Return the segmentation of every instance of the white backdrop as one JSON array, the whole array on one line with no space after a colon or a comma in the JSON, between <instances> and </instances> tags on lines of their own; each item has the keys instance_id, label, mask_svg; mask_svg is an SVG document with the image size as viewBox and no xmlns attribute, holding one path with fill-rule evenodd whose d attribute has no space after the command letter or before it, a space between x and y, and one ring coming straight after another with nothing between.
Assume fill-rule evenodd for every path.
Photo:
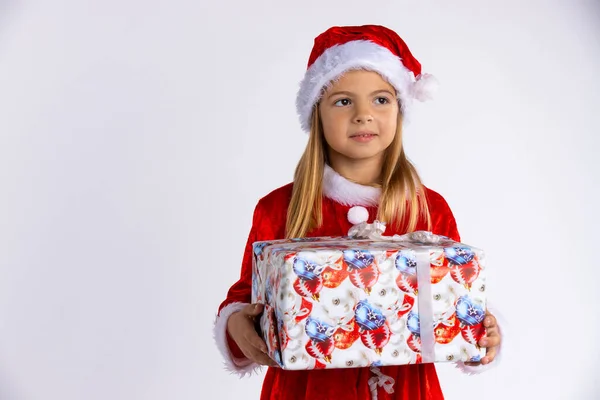
<instances>
[{"instance_id":1,"label":"white backdrop","mask_svg":"<svg viewBox=\"0 0 600 400\"><path fill-rule=\"evenodd\" d=\"M262 378L239 379L224 372L210 332L217 308L237 276L255 202L271 190L290 181L306 140L295 115L294 98L315 36L331 25L381 23L398 31L427 71L436 75L443 85L435 102L420 105L406 134L406 147L427 185L443 194L454 211L464 241L487 250L490 296L511 324L503 362L494 370L476 377L464 376L447 364L437 368L447 399L599 399L598 240L594 235L599 222L598 148L600 93L600 4L596 1L386 1L242 1L219 2L130 0L52 1L0 0L0 400L137 400L258 399Z\"/></svg>"}]
</instances>

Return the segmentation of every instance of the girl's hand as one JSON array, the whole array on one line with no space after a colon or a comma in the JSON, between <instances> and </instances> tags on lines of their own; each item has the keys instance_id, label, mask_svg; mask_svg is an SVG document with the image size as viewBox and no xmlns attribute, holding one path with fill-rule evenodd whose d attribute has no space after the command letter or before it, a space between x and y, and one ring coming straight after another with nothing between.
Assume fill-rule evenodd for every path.
<instances>
[{"instance_id":1,"label":"girl's hand","mask_svg":"<svg viewBox=\"0 0 600 400\"><path fill-rule=\"evenodd\" d=\"M501 342L501 336L497 324L496 319L493 315L486 311L486 316L484 320L484 326L486 329L486 334L479 342L479 346L487 348L486 356L482 358L480 362L468 362L464 364L466 365L476 366L481 364L484 365L491 363L494 359L496 355L497 349Z\"/></svg>"},{"instance_id":2,"label":"girl's hand","mask_svg":"<svg viewBox=\"0 0 600 400\"><path fill-rule=\"evenodd\" d=\"M263 310L263 304L249 304L241 310L232 314L227 321L227 331L232 339L234 340L240 349L247 358L261 365L274 366L278 365L267 355L267 347L264 341L257 333L255 327L255 318L260 315Z\"/></svg>"}]
</instances>

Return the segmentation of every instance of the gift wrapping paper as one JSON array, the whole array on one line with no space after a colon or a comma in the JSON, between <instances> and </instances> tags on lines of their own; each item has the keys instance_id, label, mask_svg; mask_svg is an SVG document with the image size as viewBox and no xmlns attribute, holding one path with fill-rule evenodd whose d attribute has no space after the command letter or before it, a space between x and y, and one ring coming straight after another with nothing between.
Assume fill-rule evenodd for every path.
<instances>
[{"instance_id":1,"label":"gift wrapping paper","mask_svg":"<svg viewBox=\"0 0 600 400\"><path fill-rule=\"evenodd\" d=\"M346 368L440 362L479 361L486 353L477 343L485 333L483 322L486 309L484 252L479 249L427 232L417 233L391 238L328 237L266 241L253 243L252 302L266 305L260 320L260 329L270 355L281 368L293 370L331 368Z\"/></svg>"}]
</instances>

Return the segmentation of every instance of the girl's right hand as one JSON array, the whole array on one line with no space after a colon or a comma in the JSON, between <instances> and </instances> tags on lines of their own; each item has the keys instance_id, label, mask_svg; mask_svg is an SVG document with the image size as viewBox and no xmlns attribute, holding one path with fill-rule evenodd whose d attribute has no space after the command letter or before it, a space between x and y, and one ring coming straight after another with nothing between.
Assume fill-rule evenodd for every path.
<instances>
[{"instance_id":1,"label":"girl's right hand","mask_svg":"<svg viewBox=\"0 0 600 400\"><path fill-rule=\"evenodd\" d=\"M255 327L255 318L259 316L263 310L263 304L249 304L241 310L232 314L227 321L227 331L231 337L235 342L246 357L256 363L264 365L276 367L277 363L270 358L267 353L267 347L264 341L257 333Z\"/></svg>"}]
</instances>

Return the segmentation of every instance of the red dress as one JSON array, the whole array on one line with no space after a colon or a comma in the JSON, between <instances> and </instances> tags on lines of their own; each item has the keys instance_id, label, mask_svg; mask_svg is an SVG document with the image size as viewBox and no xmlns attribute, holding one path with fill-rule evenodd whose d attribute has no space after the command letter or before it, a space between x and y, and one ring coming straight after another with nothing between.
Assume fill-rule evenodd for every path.
<instances>
[{"instance_id":1,"label":"red dress","mask_svg":"<svg viewBox=\"0 0 600 400\"><path fill-rule=\"evenodd\" d=\"M223 355L229 358L226 362L230 369L244 374L251 371L256 365L249 362L226 332L226 320L232 312L238 310L251 301L252 256L252 243L256 241L280 239L285 237L286 214L292 190L291 183L272 192L260 200L256 207L250 232L243 259L240 280L231 287L224 302L220 306L215 329L215 338ZM372 398L368 380L375 376L369 368L356 368L292 371L269 367L262 387L261 400L315 400L340 398L346 400L359 400ZM382 386L377 388L377 399L432 400L444 399L434 364L412 364L410 365L380 367L380 372L394 379L393 393L387 393ZM346 215L352 206L364 201L348 199L339 194L332 197L337 200L323 196L323 225L309 233L308 237L325 236L344 236L352 226ZM426 196L431 216L432 232L460 241L454 217L445 199L439 194L426 187ZM373 222L377 213L377 206L361 204L369 211L369 223ZM404 234L389 225L384 235ZM425 223L420 221L416 230L427 230ZM347 182L342 184L362 190L360 185ZM324 187L324 193L330 188Z\"/></svg>"}]
</instances>

